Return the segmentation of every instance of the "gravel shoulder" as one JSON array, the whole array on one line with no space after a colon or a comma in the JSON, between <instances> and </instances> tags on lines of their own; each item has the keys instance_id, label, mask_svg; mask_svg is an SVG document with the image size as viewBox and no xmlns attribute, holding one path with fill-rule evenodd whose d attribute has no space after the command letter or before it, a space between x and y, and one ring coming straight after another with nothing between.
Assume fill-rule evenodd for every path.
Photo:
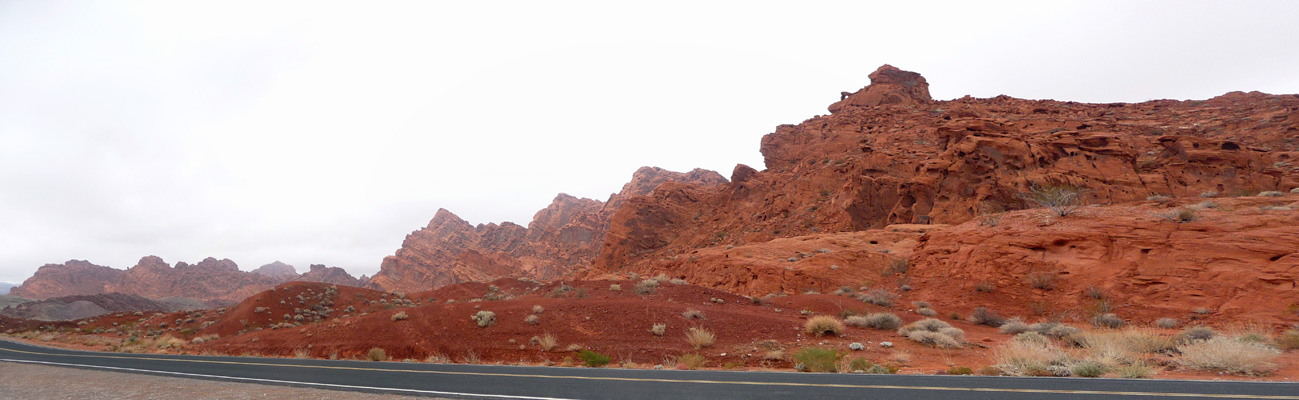
<instances>
[{"instance_id":1,"label":"gravel shoulder","mask_svg":"<svg viewBox=\"0 0 1299 400\"><path fill-rule=\"evenodd\" d=\"M194 399L233 400L253 399L384 400L431 399L427 397L415 397L280 386L149 375L9 362L0 362L0 398L41 400L50 399L147 399L170 400L178 398Z\"/></svg>"}]
</instances>

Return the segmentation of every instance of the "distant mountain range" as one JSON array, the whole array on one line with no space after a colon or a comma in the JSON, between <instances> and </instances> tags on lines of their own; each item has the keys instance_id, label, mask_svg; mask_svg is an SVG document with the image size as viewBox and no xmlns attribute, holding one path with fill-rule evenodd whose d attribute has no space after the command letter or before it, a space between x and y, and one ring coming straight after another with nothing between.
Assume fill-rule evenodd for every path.
<instances>
[{"instance_id":1,"label":"distant mountain range","mask_svg":"<svg viewBox=\"0 0 1299 400\"><path fill-rule=\"evenodd\" d=\"M0 282L0 295L7 295L11 288L18 286L19 285L11 283L5 282Z\"/></svg>"}]
</instances>

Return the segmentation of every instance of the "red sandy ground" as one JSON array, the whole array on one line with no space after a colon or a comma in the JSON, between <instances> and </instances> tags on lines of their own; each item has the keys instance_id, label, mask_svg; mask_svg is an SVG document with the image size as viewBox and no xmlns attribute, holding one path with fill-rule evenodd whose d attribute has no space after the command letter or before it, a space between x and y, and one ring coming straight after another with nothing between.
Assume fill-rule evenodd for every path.
<instances>
[{"instance_id":1,"label":"red sandy ground","mask_svg":"<svg viewBox=\"0 0 1299 400\"><path fill-rule=\"evenodd\" d=\"M651 295L634 294L634 282L606 280L540 284L509 279L491 282L510 298L496 301L471 301L485 296L489 283L462 284L408 296L417 306L391 307L365 301L383 299L384 292L339 286L334 308L357 307L354 313L337 312L325 321L288 328L268 329L301 304L278 304L281 300L302 294L325 293L327 284L291 283L257 295L223 311L136 316L129 314L105 316L79 327L83 329L130 325L157 327L158 322L192 317L196 319L167 334L182 336L181 330L215 320L210 327L196 331L193 336L220 334L219 340L164 351L186 353L295 357L295 350L305 350L314 358L364 359L371 347L383 348L390 359L421 361L431 355L443 355L458 363L476 357L482 363L541 365L574 365L575 354L569 346L611 355L615 365L645 369L658 364L675 367L675 357L696 352L708 358L708 368L790 369L789 353L808 346L826 346L880 363L898 366L903 374L941 374L952 366L980 367L992 364L991 349L1010 338L993 328L938 316L964 330L970 345L961 349L938 349L911 342L891 331L849 327L839 336L818 337L804 332L803 325L808 315L887 311L882 307L863 303L851 297L826 294L809 294L767 298L757 304L748 298L695 286L664 283ZM1237 379L1290 381L1299 376L1299 353L1290 350L1277 360L1282 369L1267 378L1232 376L1180 369L1168 359L1154 361L1165 367L1157 377L1181 379ZM690 327L702 327L717 333L717 344L695 351L683 337ZM76 338L87 336L119 337L111 333L96 335L78 335L45 343L75 348L103 350ZM530 337L551 333L559 339L559 346L548 352L529 344ZM479 328L469 317L481 309L496 313L495 324ZM913 308L899 303L892 310L908 322L924 318L911 312ZM524 321L536 304L545 308L535 326ZM705 319L689 321L681 314L689 308L703 311ZM653 323L666 323L668 331L661 337L648 332ZM784 350L784 359L767 360L763 357L770 350ZM565 284L574 288L561 297L551 297L556 287ZM855 341L866 345L864 351L849 351L847 346ZM410 315L407 320L393 321L390 317L400 311ZM622 291L610 291L610 284L621 284ZM270 307L270 311L252 312L258 307ZM887 340L893 348L879 345Z\"/></svg>"}]
</instances>

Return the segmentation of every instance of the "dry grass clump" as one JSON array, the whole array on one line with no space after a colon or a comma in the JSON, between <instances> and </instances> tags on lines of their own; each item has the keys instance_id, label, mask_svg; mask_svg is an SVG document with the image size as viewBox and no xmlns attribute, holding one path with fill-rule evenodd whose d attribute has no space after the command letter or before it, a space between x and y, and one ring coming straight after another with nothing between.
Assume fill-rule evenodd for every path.
<instances>
[{"instance_id":1,"label":"dry grass clump","mask_svg":"<svg viewBox=\"0 0 1299 400\"><path fill-rule=\"evenodd\" d=\"M937 311L927 307L923 307L916 310L915 312L920 315L928 317L933 317L937 315Z\"/></svg>"},{"instance_id":2,"label":"dry grass clump","mask_svg":"<svg viewBox=\"0 0 1299 400\"><path fill-rule=\"evenodd\" d=\"M653 293L655 289L659 286L659 281L654 279L647 279L641 281L635 285L633 291L638 294L648 294Z\"/></svg>"},{"instance_id":3,"label":"dry grass clump","mask_svg":"<svg viewBox=\"0 0 1299 400\"><path fill-rule=\"evenodd\" d=\"M1203 341L1211 339L1219 334L1214 329L1204 326L1195 326L1184 329L1178 336L1179 342L1188 343L1196 341Z\"/></svg>"},{"instance_id":4,"label":"dry grass clump","mask_svg":"<svg viewBox=\"0 0 1299 400\"><path fill-rule=\"evenodd\" d=\"M552 333L545 333L540 336L533 336L530 340L530 344L537 346L544 351L549 351L558 346L558 340Z\"/></svg>"},{"instance_id":5,"label":"dry grass clump","mask_svg":"<svg viewBox=\"0 0 1299 400\"><path fill-rule=\"evenodd\" d=\"M680 366L688 370L693 370L704 367L707 363L707 358L699 354L684 354L677 360Z\"/></svg>"},{"instance_id":6,"label":"dry grass clump","mask_svg":"<svg viewBox=\"0 0 1299 400\"><path fill-rule=\"evenodd\" d=\"M1041 334L1034 331L1027 331L1015 335L1012 340L1017 342L1034 343L1032 344L1045 345L1051 343L1051 339Z\"/></svg>"},{"instance_id":7,"label":"dry grass clump","mask_svg":"<svg viewBox=\"0 0 1299 400\"><path fill-rule=\"evenodd\" d=\"M486 327L492 325L495 321L495 312L487 311L483 311L479 311L472 316L471 315L471 320L475 321L479 327Z\"/></svg>"},{"instance_id":8,"label":"dry grass clump","mask_svg":"<svg viewBox=\"0 0 1299 400\"><path fill-rule=\"evenodd\" d=\"M707 329L691 327L686 334L686 341L693 346L696 350L713 345L716 338L715 334Z\"/></svg>"},{"instance_id":9,"label":"dry grass clump","mask_svg":"<svg viewBox=\"0 0 1299 400\"><path fill-rule=\"evenodd\" d=\"M532 314L530 315L529 315L524 318L524 322L532 325L536 325L539 324L539 318L536 314Z\"/></svg>"},{"instance_id":10,"label":"dry grass clump","mask_svg":"<svg viewBox=\"0 0 1299 400\"><path fill-rule=\"evenodd\" d=\"M964 341L964 331L958 328L951 327L948 323L934 318L926 318L912 323L899 329L898 334L912 340L920 343L934 346L940 348L955 348L960 347Z\"/></svg>"},{"instance_id":11,"label":"dry grass clump","mask_svg":"<svg viewBox=\"0 0 1299 400\"><path fill-rule=\"evenodd\" d=\"M1045 290L1051 290L1055 287L1056 275L1054 272L1034 272L1027 275L1026 280L1029 285L1035 288Z\"/></svg>"},{"instance_id":12,"label":"dry grass clump","mask_svg":"<svg viewBox=\"0 0 1299 400\"><path fill-rule=\"evenodd\" d=\"M1274 340L1277 347L1283 350L1290 350L1299 349L1299 329L1289 329L1276 337Z\"/></svg>"},{"instance_id":13,"label":"dry grass clump","mask_svg":"<svg viewBox=\"0 0 1299 400\"><path fill-rule=\"evenodd\" d=\"M1178 361L1189 368L1195 369L1217 371L1235 374L1257 376L1267 375L1275 371L1279 367L1272 361L1280 355L1280 351L1261 343L1243 341L1223 336L1219 336L1207 340L1197 341L1178 347L1183 356Z\"/></svg>"},{"instance_id":14,"label":"dry grass clump","mask_svg":"<svg viewBox=\"0 0 1299 400\"><path fill-rule=\"evenodd\" d=\"M1045 343L1038 343L1026 341L1016 341L1012 340L997 348L994 352L994 367L1004 374L1014 376L1054 376L1068 370L1066 366L1070 360L1067 354L1057 346L1049 342Z\"/></svg>"},{"instance_id":15,"label":"dry grass clump","mask_svg":"<svg viewBox=\"0 0 1299 400\"><path fill-rule=\"evenodd\" d=\"M995 312L991 311L985 307L977 307L968 319L972 323L994 327L999 327L1006 322L1006 319Z\"/></svg>"},{"instance_id":16,"label":"dry grass clump","mask_svg":"<svg viewBox=\"0 0 1299 400\"><path fill-rule=\"evenodd\" d=\"M1041 322L1030 325L1030 329L1050 338L1061 339L1076 335L1082 332L1081 329L1072 326L1054 322Z\"/></svg>"},{"instance_id":17,"label":"dry grass clump","mask_svg":"<svg viewBox=\"0 0 1299 400\"><path fill-rule=\"evenodd\" d=\"M544 308L540 305L534 305L532 309L534 314L540 314L544 312Z\"/></svg>"},{"instance_id":18,"label":"dry grass clump","mask_svg":"<svg viewBox=\"0 0 1299 400\"><path fill-rule=\"evenodd\" d=\"M694 319L698 319L702 320L706 318L704 314L701 310L695 309L688 309L682 313L682 316L689 320Z\"/></svg>"},{"instance_id":19,"label":"dry grass clump","mask_svg":"<svg viewBox=\"0 0 1299 400\"><path fill-rule=\"evenodd\" d=\"M383 361L387 359L386 353L383 348L374 347L369 350L367 354L367 358L371 361Z\"/></svg>"},{"instance_id":20,"label":"dry grass clump","mask_svg":"<svg viewBox=\"0 0 1299 400\"><path fill-rule=\"evenodd\" d=\"M1120 328L1127 323L1115 314L1111 313L1105 313L1103 314L1099 314L1092 318L1090 322L1097 327L1102 327L1114 329Z\"/></svg>"},{"instance_id":21,"label":"dry grass clump","mask_svg":"<svg viewBox=\"0 0 1299 400\"><path fill-rule=\"evenodd\" d=\"M621 285L619 284L611 284L609 288L610 291L621 291Z\"/></svg>"},{"instance_id":22,"label":"dry grass clump","mask_svg":"<svg viewBox=\"0 0 1299 400\"><path fill-rule=\"evenodd\" d=\"M404 312L399 312L392 315L390 318L393 322L405 320L409 318L409 316L406 312L402 311Z\"/></svg>"},{"instance_id":23,"label":"dry grass clump","mask_svg":"<svg viewBox=\"0 0 1299 400\"><path fill-rule=\"evenodd\" d=\"M1032 331L1031 327L1020 318L1011 318L1003 323L999 328L999 331L1004 334L1017 335L1021 333Z\"/></svg>"},{"instance_id":24,"label":"dry grass clump","mask_svg":"<svg viewBox=\"0 0 1299 400\"><path fill-rule=\"evenodd\" d=\"M805 323L804 327L807 332L814 334L819 337L828 334L837 335L845 329L843 322L833 316L823 315L819 315L809 318Z\"/></svg>"},{"instance_id":25,"label":"dry grass clump","mask_svg":"<svg viewBox=\"0 0 1299 400\"><path fill-rule=\"evenodd\" d=\"M649 331L653 334L657 336L663 336L666 330L666 324L657 323L652 325L651 329Z\"/></svg>"},{"instance_id":26,"label":"dry grass clump","mask_svg":"<svg viewBox=\"0 0 1299 400\"><path fill-rule=\"evenodd\" d=\"M848 325L860 327L868 327L881 330L893 330L901 326L902 319L893 313L872 313L861 316L850 316L845 321Z\"/></svg>"},{"instance_id":27,"label":"dry grass clump","mask_svg":"<svg viewBox=\"0 0 1299 400\"><path fill-rule=\"evenodd\" d=\"M873 289L858 296L858 300L868 303L884 307L892 307L896 295L884 289Z\"/></svg>"},{"instance_id":28,"label":"dry grass clump","mask_svg":"<svg viewBox=\"0 0 1299 400\"><path fill-rule=\"evenodd\" d=\"M1179 323L1177 319L1171 318L1158 318L1154 323L1154 325L1160 328L1167 329L1171 329L1176 327Z\"/></svg>"},{"instance_id":29,"label":"dry grass clump","mask_svg":"<svg viewBox=\"0 0 1299 400\"><path fill-rule=\"evenodd\" d=\"M306 359L311 358L310 350L302 348L298 348L294 350L293 355L295 359Z\"/></svg>"}]
</instances>

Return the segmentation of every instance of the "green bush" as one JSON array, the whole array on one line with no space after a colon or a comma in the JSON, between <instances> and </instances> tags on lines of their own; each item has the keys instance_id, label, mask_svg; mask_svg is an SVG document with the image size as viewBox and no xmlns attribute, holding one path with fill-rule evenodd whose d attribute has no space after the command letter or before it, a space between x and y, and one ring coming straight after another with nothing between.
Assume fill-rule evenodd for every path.
<instances>
[{"instance_id":1,"label":"green bush","mask_svg":"<svg viewBox=\"0 0 1299 400\"><path fill-rule=\"evenodd\" d=\"M707 359L703 356L699 354L687 354L681 356L678 361L686 369L692 370L704 367L707 363Z\"/></svg>"},{"instance_id":2,"label":"green bush","mask_svg":"<svg viewBox=\"0 0 1299 400\"><path fill-rule=\"evenodd\" d=\"M970 367L958 366L954 366L948 369L946 374L953 375L973 375L974 371Z\"/></svg>"},{"instance_id":3,"label":"green bush","mask_svg":"<svg viewBox=\"0 0 1299 400\"><path fill-rule=\"evenodd\" d=\"M875 366L875 364L864 358L857 357L853 359L848 362L848 370L851 372L855 372L859 371L864 372Z\"/></svg>"},{"instance_id":4,"label":"green bush","mask_svg":"<svg viewBox=\"0 0 1299 400\"><path fill-rule=\"evenodd\" d=\"M802 366L801 370L805 372L838 372L838 362L842 356L838 352L832 349L817 347L810 347L798 351L793 354L793 358L797 364Z\"/></svg>"},{"instance_id":5,"label":"green bush","mask_svg":"<svg viewBox=\"0 0 1299 400\"><path fill-rule=\"evenodd\" d=\"M1074 376L1094 378L1092 377L1099 377L1109 372L1107 367L1103 364L1093 361L1084 361L1073 366L1071 371Z\"/></svg>"},{"instance_id":6,"label":"green bush","mask_svg":"<svg viewBox=\"0 0 1299 400\"><path fill-rule=\"evenodd\" d=\"M610 363L610 357L590 350L581 350L578 354L578 359L582 361L587 367L600 367Z\"/></svg>"}]
</instances>

